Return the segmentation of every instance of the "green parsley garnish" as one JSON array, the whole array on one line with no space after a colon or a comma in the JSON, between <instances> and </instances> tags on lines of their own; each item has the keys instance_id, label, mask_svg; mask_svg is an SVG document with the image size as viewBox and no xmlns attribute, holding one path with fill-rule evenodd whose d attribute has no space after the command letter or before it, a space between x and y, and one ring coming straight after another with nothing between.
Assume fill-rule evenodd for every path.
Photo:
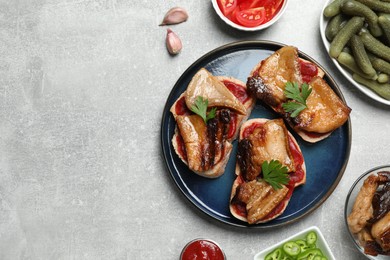
<instances>
[{"instance_id":1,"label":"green parsley garnish","mask_svg":"<svg viewBox=\"0 0 390 260\"><path fill-rule=\"evenodd\" d=\"M282 164L277 160L271 160L270 162L266 161L263 162L262 167L263 180L270 184L275 190L280 189L282 188L282 184L284 185L288 184L289 180L289 175L287 174L288 170L286 166L282 166Z\"/></svg>"},{"instance_id":2,"label":"green parsley garnish","mask_svg":"<svg viewBox=\"0 0 390 260\"><path fill-rule=\"evenodd\" d=\"M211 111L207 113L208 101L208 99L205 99L201 96L197 96L196 100L195 101L195 105L192 105L190 109L193 112L202 117L202 118L207 125L207 121L215 117L216 115L216 109L215 107L210 110Z\"/></svg>"},{"instance_id":3,"label":"green parsley garnish","mask_svg":"<svg viewBox=\"0 0 390 260\"><path fill-rule=\"evenodd\" d=\"M300 112L307 108L306 100L310 94L312 90L306 82L302 84L300 90L298 83L294 82L295 83L287 82L286 85L284 92L287 98L292 99L292 100L282 104L283 109L287 112L291 113L291 117L295 117L299 115Z\"/></svg>"}]
</instances>

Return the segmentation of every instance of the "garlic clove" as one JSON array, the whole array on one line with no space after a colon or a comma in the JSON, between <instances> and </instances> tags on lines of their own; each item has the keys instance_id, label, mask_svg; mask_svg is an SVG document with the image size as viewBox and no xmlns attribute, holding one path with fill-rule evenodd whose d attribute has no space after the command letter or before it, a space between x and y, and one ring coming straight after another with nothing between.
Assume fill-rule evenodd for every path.
<instances>
[{"instance_id":1,"label":"garlic clove","mask_svg":"<svg viewBox=\"0 0 390 260\"><path fill-rule=\"evenodd\" d=\"M181 51L182 47L182 43L180 39L177 34L173 32L169 27L167 30L166 41L166 45L167 49L170 54L175 55L177 54Z\"/></svg>"},{"instance_id":2,"label":"garlic clove","mask_svg":"<svg viewBox=\"0 0 390 260\"><path fill-rule=\"evenodd\" d=\"M160 26L167 25L176 24L184 22L188 19L188 14L186 10L180 7L174 7L169 10L164 17L164 18Z\"/></svg>"}]
</instances>

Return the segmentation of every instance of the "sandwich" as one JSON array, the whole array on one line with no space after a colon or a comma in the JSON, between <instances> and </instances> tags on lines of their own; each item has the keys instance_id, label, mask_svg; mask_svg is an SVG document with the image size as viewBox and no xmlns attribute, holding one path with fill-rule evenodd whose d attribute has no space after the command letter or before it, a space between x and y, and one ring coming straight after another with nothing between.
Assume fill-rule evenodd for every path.
<instances>
[{"instance_id":1,"label":"sandwich","mask_svg":"<svg viewBox=\"0 0 390 260\"><path fill-rule=\"evenodd\" d=\"M175 132L172 141L173 146L176 153L183 162L188 166L190 170L199 175L209 178L215 178L220 176L224 173L232 148L232 142L238 135L241 124L247 119L254 106L255 102L251 95L247 92L245 83L231 77L219 76L214 76L203 67L193 76L184 93L180 95L170 110L176 122Z\"/></svg>"},{"instance_id":2,"label":"sandwich","mask_svg":"<svg viewBox=\"0 0 390 260\"><path fill-rule=\"evenodd\" d=\"M236 176L232 186L229 206L231 214L236 218L250 224L255 224L268 222L280 216L285 210L291 198L294 189L306 182L306 168L304 158L297 142L291 133L287 129L282 118L272 120L256 118L246 121L242 126L240 131L236 164Z\"/></svg>"},{"instance_id":3,"label":"sandwich","mask_svg":"<svg viewBox=\"0 0 390 260\"><path fill-rule=\"evenodd\" d=\"M263 102L285 119L289 126L304 140L313 143L317 142L326 138L335 130L344 124L348 118L351 110L336 94L324 79L325 72L315 64L299 57L297 48L292 46L285 46L275 52L267 58L258 63L253 69L248 77L247 84L248 91L254 96Z\"/></svg>"}]
</instances>

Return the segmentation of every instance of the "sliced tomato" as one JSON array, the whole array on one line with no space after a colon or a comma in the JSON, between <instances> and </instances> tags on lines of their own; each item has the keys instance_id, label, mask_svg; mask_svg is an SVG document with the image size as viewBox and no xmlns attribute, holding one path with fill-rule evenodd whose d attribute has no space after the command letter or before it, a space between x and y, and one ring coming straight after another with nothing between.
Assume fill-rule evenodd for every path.
<instances>
[{"instance_id":1,"label":"sliced tomato","mask_svg":"<svg viewBox=\"0 0 390 260\"><path fill-rule=\"evenodd\" d=\"M220 9L224 15L224 16L228 17L233 11L237 6L237 0L217 0L218 5Z\"/></svg>"},{"instance_id":2,"label":"sliced tomato","mask_svg":"<svg viewBox=\"0 0 390 260\"><path fill-rule=\"evenodd\" d=\"M263 7L257 7L259 8L255 8L244 10L238 11L236 14L236 18L239 23L244 26L249 27L255 27L261 25L265 20L265 8Z\"/></svg>"},{"instance_id":3,"label":"sliced tomato","mask_svg":"<svg viewBox=\"0 0 390 260\"><path fill-rule=\"evenodd\" d=\"M228 19L232 21L232 22L236 24L240 24L236 17L236 14L239 10L238 6L237 8L235 8L229 16L227 16Z\"/></svg>"},{"instance_id":4,"label":"sliced tomato","mask_svg":"<svg viewBox=\"0 0 390 260\"><path fill-rule=\"evenodd\" d=\"M240 10L245 10L254 8L258 7L262 7L262 4L263 0L238 0L238 6Z\"/></svg>"},{"instance_id":5,"label":"sliced tomato","mask_svg":"<svg viewBox=\"0 0 390 260\"><path fill-rule=\"evenodd\" d=\"M284 0L262 0L261 3L262 1L261 5L265 7L266 19L266 21L268 21L272 19L280 9Z\"/></svg>"},{"instance_id":6,"label":"sliced tomato","mask_svg":"<svg viewBox=\"0 0 390 260\"><path fill-rule=\"evenodd\" d=\"M300 70L302 75L302 78L304 82L309 83L313 77L317 75L318 73L318 69L316 65L312 63L306 62L304 62L300 60L299 62L300 66Z\"/></svg>"}]
</instances>

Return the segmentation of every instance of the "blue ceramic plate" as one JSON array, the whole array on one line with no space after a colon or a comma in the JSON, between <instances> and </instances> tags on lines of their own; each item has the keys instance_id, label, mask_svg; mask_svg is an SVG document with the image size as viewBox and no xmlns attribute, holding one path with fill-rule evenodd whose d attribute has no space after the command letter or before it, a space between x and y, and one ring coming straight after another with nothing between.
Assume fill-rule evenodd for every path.
<instances>
[{"instance_id":1,"label":"blue ceramic plate","mask_svg":"<svg viewBox=\"0 0 390 260\"><path fill-rule=\"evenodd\" d=\"M270 222L254 225L250 225L234 218L229 212L229 200L233 181L235 177L234 173L236 156L237 141L233 141L233 149L224 174L216 179L208 179L195 174L180 160L173 148L171 141L175 128L175 121L169 110L178 97L184 92L193 76L200 68L204 67L214 75L231 76L245 82L252 68L259 62L269 56L275 51L281 48L284 44L266 41L247 41L229 44L216 49L206 54L191 65L177 81L168 98L162 115L161 136L162 149L165 161L171 176L177 186L187 199L199 209L213 218L225 223L235 226L261 228L266 228L280 226L293 222L310 213L321 205L335 189L343 174L349 158L351 143L351 127L350 120L334 132L326 139L315 144L311 144L304 141L295 134L305 159L307 170L307 179L306 184L295 189L288 206L282 215ZM275 113L258 101L249 118L267 118L272 119L278 117ZM300 51L300 57L312 61L327 73L324 78L337 94L344 100L341 91L326 70L310 57Z\"/></svg>"}]
</instances>

